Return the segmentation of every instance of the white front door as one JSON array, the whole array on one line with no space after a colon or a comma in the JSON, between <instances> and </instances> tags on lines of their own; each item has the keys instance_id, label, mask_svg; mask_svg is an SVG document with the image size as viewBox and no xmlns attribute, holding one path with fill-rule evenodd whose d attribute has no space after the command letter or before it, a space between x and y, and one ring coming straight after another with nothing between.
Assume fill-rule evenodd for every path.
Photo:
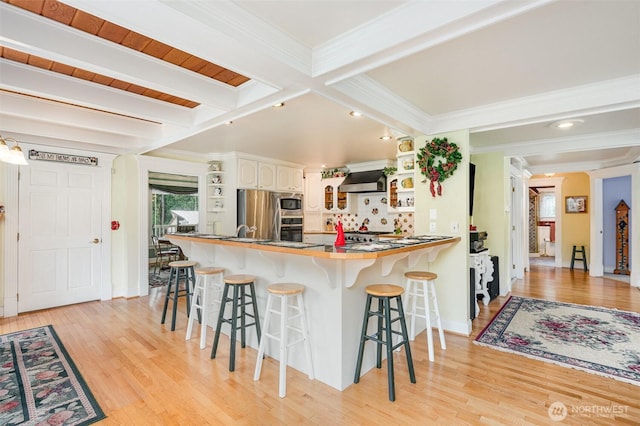
<instances>
[{"instance_id":1,"label":"white front door","mask_svg":"<svg viewBox=\"0 0 640 426\"><path fill-rule=\"evenodd\" d=\"M20 169L19 196L19 239L18 312L23 312L100 299L102 237L101 233L103 182L103 171L97 167L34 162Z\"/></svg>"}]
</instances>

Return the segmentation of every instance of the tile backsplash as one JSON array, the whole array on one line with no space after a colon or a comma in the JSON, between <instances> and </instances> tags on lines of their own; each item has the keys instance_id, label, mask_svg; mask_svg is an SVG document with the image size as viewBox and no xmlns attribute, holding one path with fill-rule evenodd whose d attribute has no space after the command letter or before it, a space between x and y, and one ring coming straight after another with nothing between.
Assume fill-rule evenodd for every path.
<instances>
[{"instance_id":1,"label":"tile backsplash","mask_svg":"<svg viewBox=\"0 0 640 426\"><path fill-rule=\"evenodd\" d=\"M356 213L332 214L325 216L325 223L330 220L332 224L336 224L338 220L342 221L345 231L357 231L363 224L367 226L368 231L377 232L385 232L394 233L394 230L400 228L403 235L413 235L414 221L413 213L388 213L387 203L388 201L386 193L366 193L356 195L357 204Z\"/></svg>"}]
</instances>

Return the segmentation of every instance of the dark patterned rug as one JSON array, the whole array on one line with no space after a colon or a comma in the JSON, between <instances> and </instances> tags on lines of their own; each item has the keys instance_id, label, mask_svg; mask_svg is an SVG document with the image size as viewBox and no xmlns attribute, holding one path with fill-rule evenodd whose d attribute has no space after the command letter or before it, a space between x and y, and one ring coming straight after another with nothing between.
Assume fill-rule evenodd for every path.
<instances>
[{"instance_id":1,"label":"dark patterned rug","mask_svg":"<svg viewBox=\"0 0 640 426\"><path fill-rule=\"evenodd\" d=\"M0 335L0 424L53 425L89 425L105 418L104 414L51 325L3 335Z\"/></svg>"},{"instance_id":2,"label":"dark patterned rug","mask_svg":"<svg viewBox=\"0 0 640 426\"><path fill-rule=\"evenodd\" d=\"M154 274L152 270L150 270L149 275L149 287L159 287L167 285L169 277L169 269L165 270L161 270L158 274Z\"/></svg>"},{"instance_id":3,"label":"dark patterned rug","mask_svg":"<svg viewBox=\"0 0 640 426\"><path fill-rule=\"evenodd\" d=\"M513 296L508 300L486 328L479 334L474 343L540 360L597 374L640 386L640 314L612 309L518 297Z\"/></svg>"}]
</instances>

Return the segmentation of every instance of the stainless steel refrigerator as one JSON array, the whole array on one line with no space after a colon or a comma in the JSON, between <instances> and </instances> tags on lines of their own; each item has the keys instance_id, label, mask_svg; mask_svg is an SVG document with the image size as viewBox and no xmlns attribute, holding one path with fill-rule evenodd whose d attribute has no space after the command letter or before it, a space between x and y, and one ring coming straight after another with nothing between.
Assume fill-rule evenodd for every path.
<instances>
[{"instance_id":1,"label":"stainless steel refrigerator","mask_svg":"<svg viewBox=\"0 0 640 426\"><path fill-rule=\"evenodd\" d=\"M239 237L253 237L261 239L273 239L276 221L276 212L277 206L274 198L272 192L260 190L240 189L237 194L237 226L244 224L250 227L256 226L256 233L247 233L244 227L240 232Z\"/></svg>"}]
</instances>

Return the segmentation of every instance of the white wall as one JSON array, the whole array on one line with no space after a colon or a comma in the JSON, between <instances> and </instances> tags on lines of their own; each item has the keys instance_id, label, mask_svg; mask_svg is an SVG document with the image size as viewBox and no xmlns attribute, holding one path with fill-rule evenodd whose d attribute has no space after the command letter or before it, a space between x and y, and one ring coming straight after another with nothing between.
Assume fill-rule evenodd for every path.
<instances>
[{"instance_id":1,"label":"white wall","mask_svg":"<svg viewBox=\"0 0 640 426\"><path fill-rule=\"evenodd\" d=\"M429 187L429 182L421 183L424 178L417 167L414 178L415 194L415 235L435 233L429 231L429 221L436 222L436 234L460 236L461 242L441 252L434 263L424 265L427 269L438 274L437 290L438 300L444 328L451 331L468 335L471 331L471 322L469 318L469 262L468 257L469 235L468 231L469 191L469 135L467 131L458 131L429 136L421 136L414 139L416 152L434 137L447 137L449 141L457 144L463 157L454 175L443 182L443 196L432 197ZM437 218L431 221L430 213L434 208ZM452 224L457 224L459 232L452 232Z\"/></svg>"},{"instance_id":2,"label":"white wall","mask_svg":"<svg viewBox=\"0 0 640 426\"><path fill-rule=\"evenodd\" d=\"M500 275L500 294L504 295L510 290L511 242L512 235L509 228L510 224L510 218L511 198L509 161L505 159L503 153L476 154L472 155L472 161L476 166L474 207L473 224L477 226L477 230L487 232L488 237L484 244L490 251L490 256L498 256L500 271L494 271L494 276Z\"/></svg>"}]
</instances>

